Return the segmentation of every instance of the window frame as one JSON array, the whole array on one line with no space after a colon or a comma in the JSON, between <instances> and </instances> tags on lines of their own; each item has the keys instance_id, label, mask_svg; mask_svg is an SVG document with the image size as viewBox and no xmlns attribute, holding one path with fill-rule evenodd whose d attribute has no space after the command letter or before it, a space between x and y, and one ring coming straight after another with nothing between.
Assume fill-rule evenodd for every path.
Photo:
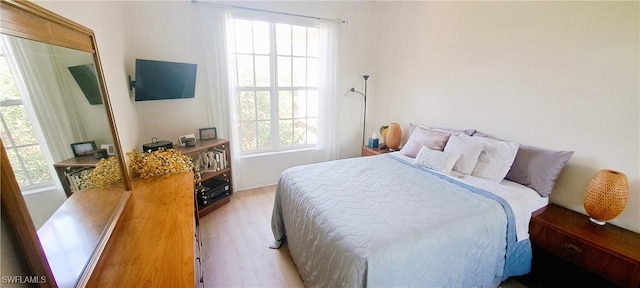
<instances>
[{"instance_id":1,"label":"window frame","mask_svg":"<svg viewBox=\"0 0 640 288\"><path fill-rule=\"evenodd\" d=\"M293 144L295 137L295 119L301 119L308 123L315 120L317 124L316 129L321 125L319 111L313 117L309 115L309 91L315 91L317 101L316 105L319 110L321 98L319 86L320 74L316 72L315 86L294 86L293 79L294 63L293 59L298 58L305 59L305 84L309 84L309 59L315 59L318 64L321 55L309 56L309 28L321 29L317 19L297 19L300 17L281 17L267 13L261 13L254 11L244 11L240 13L234 13L230 19L232 23L229 30L233 36L229 40L231 45L228 45L230 60L230 72L232 76L232 100L234 104L233 117L237 135L241 135L244 123L253 123L255 134L252 145L256 149L248 150L243 150L242 137L238 137L240 156L249 156L268 155L317 149L320 139L316 138L314 143L309 143L309 126L305 127L304 134L305 144ZM291 51L290 55L282 55L278 54L276 26L280 24L295 26L301 26L305 28L305 56L295 55L293 51L293 40L290 44ZM296 117L293 108L291 118L280 119L280 106L279 93L288 90L292 97L291 106L295 108L295 91L305 91L305 117ZM250 37L252 50L250 53L244 52L237 52L237 35L235 35L236 20L250 21L252 32ZM269 54L256 53L254 41L255 37L254 21L266 22L269 27ZM245 55L252 56L252 65L253 86L239 86L238 55ZM257 86L256 56L269 56L269 87ZM290 57L291 85L282 87L278 86L278 57ZM239 97L241 92L253 92L254 106L252 120L242 119L242 112L239 106ZM263 120L258 117L258 92L269 92L270 120ZM269 148L259 149L259 125L260 121L269 121L271 142ZM292 145L283 146L280 137L281 128L279 123L283 120L291 120L292 124L290 133ZM319 47L320 38L318 30L316 43ZM293 35L288 36L291 40Z\"/></svg>"},{"instance_id":2,"label":"window frame","mask_svg":"<svg viewBox=\"0 0 640 288\"><path fill-rule=\"evenodd\" d=\"M23 156L19 149L27 147L37 147L43 152L43 159L49 167L49 162L44 154L43 148L39 141L36 131L40 127L33 127L33 138L35 141L28 144L17 145L15 139L12 135L13 133L7 124L3 113L0 113L0 124L5 132L8 139L3 139L3 141L7 155L13 153L19 163L11 163L13 170L17 168L24 172L28 184L20 185L20 189L23 195L35 193L45 190L55 189L55 177L51 173L50 168L48 173L49 177L47 181L39 182L35 182L30 172ZM0 107L21 106L23 107L26 117L30 120L29 122L32 126L37 125L32 122L21 94L19 99L8 99L0 101ZM9 64L4 51L0 51L0 61L4 61L8 66ZM15 82L15 77L13 77L15 86L19 84Z\"/></svg>"}]
</instances>

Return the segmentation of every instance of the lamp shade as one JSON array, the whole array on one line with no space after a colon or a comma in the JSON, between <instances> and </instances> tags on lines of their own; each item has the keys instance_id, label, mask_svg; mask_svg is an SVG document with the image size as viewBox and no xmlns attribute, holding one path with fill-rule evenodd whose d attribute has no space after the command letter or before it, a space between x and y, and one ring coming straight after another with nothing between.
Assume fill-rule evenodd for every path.
<instances>
[{"instance_id":1,"label":"lamp shade","mask_svg":"<svg viewBox=\"0 0 640 288\"><path fill-rule=\"evenodd\" d=\"M385 138L385 142L388 148L392 150L397 150L400 146L402 142L402 132L399 124L397 123L390 123L388 126L387 132Z\"/></svg>"},{"instance_id":2,"label":"lamp shade","mask_svg":"<svg viewBox=\"0 0 640 288\"><path fill-rule=\"evenodd\" d=\"M624 209L628 200L629 192L627 176L620 172L612 170L603 169L596 174L591 181L588 186L584 196L584 207L587 213L591 218L590 220L597 224L603 225L608 221L618 216Z\"/></svg>"}]
</instances>

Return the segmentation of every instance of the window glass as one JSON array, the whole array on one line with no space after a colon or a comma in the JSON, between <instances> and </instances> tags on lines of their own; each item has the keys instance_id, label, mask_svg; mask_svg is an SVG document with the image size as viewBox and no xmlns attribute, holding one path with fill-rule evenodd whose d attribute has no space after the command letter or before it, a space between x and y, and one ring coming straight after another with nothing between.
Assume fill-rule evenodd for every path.
<instances>
[{"instance_id":1,"label":"window glass","mask_svg":"<svg viewBox=\"0 0 640 288\"><path fill-rule=\"evenodd\" d=\"M232 53L231 71L235 77L236 102L236 118L242 154L258 152L287 150L302 147L312 147L317 143L318 117L318 62L319 28L282 23L234 19L233 40L228 47Z\"/></svg>"},{"instance_id":2,"label":"window glass","mask_svg":"<svg viewBox=\"0 0 640 288\"><path fill-rule=\"evenodd\" d=\"M281 87L291 87L292 84L291 79L292 79L291 74L291 57L277 57L278 61L278 86Z\"/></svg>"},{"instance_id":3,"label":"window glass","mask_svg":"<svg viewBox=\"0 0 640 288\"><path fill-rule=\"evenodd\" d=\"M53 180L49 171L48 164L36 137L34 128L28 117L27 111L22 101L15 82L8 65L7 60L0 49L0 137L1 137L14 173L22 191L26 193L31 189L49 185L53 185Z\"/></svg>"},{"instance_id":4,"label":"window glass","mask_svg":"<svg viewBox=\"0 0 640 288\"><path fill-rule=\"evenodd\" d=\"M276 32L277 40L276 38L277 48L277 55L291 55L291 25L283 24L276 24Z\"/></svg>"},{"instance_id":5,"label":"window glass","mask_svg":"<svg viewBox=\"0 0 640 288\"><path fill-rule=\"evenodd\" d=\"M269 32L269 25L267 22L255 21L253 23L253 40L254 48L253 46L254 53L259 54L269 54L270 49Z\"/></svg>"},{"instance_id":6,"label":"window glass","mask_svg":"<svg viewBox=\"0 0 640 288\"><path fill-rule=\"evenodd\" d=\"M295 87L301 87L306 86L306 59L301 57L295 57L294 59L293 57L292 69L292 73L293 77L292 86Z\"/></svg>"}]
</instances>

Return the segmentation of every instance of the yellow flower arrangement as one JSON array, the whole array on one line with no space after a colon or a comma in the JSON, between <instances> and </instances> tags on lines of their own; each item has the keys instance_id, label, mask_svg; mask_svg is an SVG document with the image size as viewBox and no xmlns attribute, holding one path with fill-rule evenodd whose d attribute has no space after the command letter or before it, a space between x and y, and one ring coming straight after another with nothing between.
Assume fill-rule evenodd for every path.
<instances>
[{"instance_id":1,"label":"yellow flower arrangement","mask_svg":"<svg viewBox=\"0 0 640 288\"><path fill-rule=\"evenodd\" d=\"M148 178L156 176L192 171L193 166L191 157L184 155L181 152L174 149L170 149L166 150L162 148L149 153L145 152L141 153L135 150L126 153L130 160L129 167L133 178Z\"/></svg>"},{"instance_id":2,"label":"yellow flower arrangement","mask_svg":"<svg viewBox=\"0 0 640 288\"><path fill-rule=\"evenodd\" d=\"M102 159L97 163L95 168L89 173L82 175L81 189L94 188L102 188L114 183L116 183L122 180L122 176L121 174L120 167L115 157L110 157L106 159Z\"/></svg>"}]
</instances>

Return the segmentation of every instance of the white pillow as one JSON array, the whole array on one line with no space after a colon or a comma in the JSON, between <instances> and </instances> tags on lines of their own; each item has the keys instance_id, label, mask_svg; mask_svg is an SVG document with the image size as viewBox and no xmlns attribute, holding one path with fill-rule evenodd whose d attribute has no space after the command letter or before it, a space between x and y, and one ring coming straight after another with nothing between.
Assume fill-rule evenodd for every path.
<instances>
[{"instance_id":1,"label":"white pillow","mask_svg":"<svg viewBox=\"0 0 640 288\"><path fill-rule=\"evenodd\" d=\"M518 150L519 144L515 142L504 141L483 137L473 137L465 135L460 135L462 137L484 145L484 150L480 155L477 163L471 174L471 175L489 180L495 182L500 183L508 173L514 161Z\"/></svg>"},{"instance_id":2,"label":"white pillow","mask_svg":"<svg viewBox=\"0 0 640 288\"><path fill-rule=\"evenodd\" d=\"M415 164L421 166L444 173L449 174L453 168L453 167L459 158L461 154L457 153L449 153L430 149L428 146L423 146L419 152L414 161Z\"/></svg>"},{"instance_id":3,"label":"white pillow","mask_svg":"<svg viewBox=\"0 0 640 288\"><path fill-rule=\"evenodd\" d=\"M455 164L453 170L461 173L467 175L471 174L475 167L479 157L484 148L483 144L475 142L463 138L461 138L465 136L457 135L459 136L452 135L449 139L445 147L444 152L455 154L461 154L461 155ZM467 137L471 138L470 136L464 135Z\"/></svg>"}]
</instances>

